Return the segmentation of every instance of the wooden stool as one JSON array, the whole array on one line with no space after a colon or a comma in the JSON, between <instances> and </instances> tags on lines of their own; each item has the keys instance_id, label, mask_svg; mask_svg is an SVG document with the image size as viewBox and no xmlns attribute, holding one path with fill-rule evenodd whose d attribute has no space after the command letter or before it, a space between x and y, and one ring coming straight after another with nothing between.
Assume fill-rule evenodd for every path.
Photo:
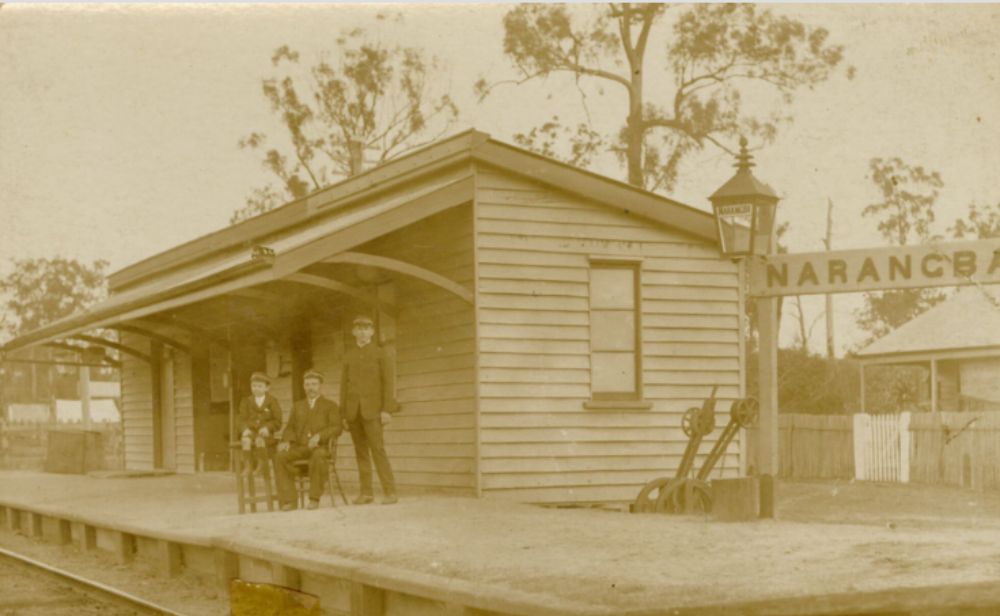
<instances>
[{"instance_id":1,"label":"wooden stool","mask_svg":"<svg viewBox=\"0 0 1000 616\"><path fill-rule=\"evenodd\" d=\"M298 498L298 506L301 510L305 506L310 488L309 465L309 460L299 460L292 463L295 470L293 477Z\"/></svg>"},{"instance_id":2,"label":"wooden stool","mask_svg":"<svg viewBox=\"0 0 1000 616\"><path fill-rule=\"evenodd\" d=\"M252 471L248 476L243 476L244 466L242 451L239 442L230 446L234 450L235 470L239 513L246 513L247 507L253 513L257 512L258 503L265 503L268 511L274 511L277 496L274 487L274 477L271 458L269 454L263 464L264 471L262 475ZM263 494L258 494L258 480L262 481Z\"/></svg>"}]
</instances>

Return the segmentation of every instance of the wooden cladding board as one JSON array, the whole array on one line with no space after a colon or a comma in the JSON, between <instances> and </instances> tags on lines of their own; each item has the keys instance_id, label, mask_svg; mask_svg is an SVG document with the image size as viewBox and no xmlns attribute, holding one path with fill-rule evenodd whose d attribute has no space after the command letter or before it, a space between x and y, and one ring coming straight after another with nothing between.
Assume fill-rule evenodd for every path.
<instances>
[{"instance_id":1,"label":"wooden cladding board","mask_svg":"<svg viewBox=\"0 0 1000 616\"><path fill-rule=\"evenodd\" d=\"M148 470L153 468L153 414L152 377L149 364L129 355L123 355L121 372L122 418L125 468L131 470ZM146 353L151 352L148 340L144 337L128 333L121 333L123 344Z\"/></svg>"},{"instance_id":2,"label":"wooden cladding board","mask_svg":"<svg viewBox=\"0 0 1000 616\"><path fill-rule=\"evenodd\" d=\"M169 359L174 363L174 440L176 449L175 456L176 471L183 473L192 473L196 470L192 386L191 357L185 353L178 351L174 351L169 354Z\"/></svg>"},{"instance_id":3,"label":"wooden cladding board","mask_svg":"<svg viewBox=\"0 0 1000 616\"><path fill-rule=\"evenodd\" d=\"M476 174L476 237L478 268L478 330L480 334L481 485L487 495L539 503L631 501L645 481L674 473L687 441L679 427L683 411L698 404L719 384L719 424L727 422L729 404L740 392L738 269L735 264L720 258L716 246L630 213L626 202L617 207L590 202L481 165ZM652 404L650 409L586 409L584 404L591 396L590 353L590 271L592 258L632 259L640 263L644 399ZM739 442L735 440L711 477L737 475ZM711 438L701 446L707 453Z\"/></svg>"},{"instance_id":4,"label":"wooden cladding board","mask_svg":"<svg viewBox=\"0 0 1000 616\"><path fill-rule=\"evenodd\" d=\"M395 354L397 397L402 409L385 430L387 449L397 482L401 489L430 490L461 494L475 493L475 320L473 307L449 292L421 280L403 276L393 276L396 308L396 338L391 346ZM393 258L431 270L471 289L473 280L471 205L443 212L359 247L356 251ZM326 395L338 399L341 362L345 346L354 343L349 330L352 310L335 317L317 315L312 324L313 364L327 376ZM354 449L349 434L343 434L338 442L338 469L345 484L358 481Z\"/></svg>"},{"instance_id":5,"label":"wooden cladding board","mask_svg":"<svg viewBox=\"0 0 1000 616\"><path fill-rule=\"evenodd\" d=\"M153 385L150 363L123 354L121 376L123 432L124 436L125 468L132 470L146 470L154 468ZM196 471L194 424L193 415L191 358L181 351L168 351L163 361L173 361L174 387L174 423L175 463L177 472L190 473ZM146 353L150 352L149 340L140 335L123 333L122 338L124 344Z\"/></svg>"}]
</instances>

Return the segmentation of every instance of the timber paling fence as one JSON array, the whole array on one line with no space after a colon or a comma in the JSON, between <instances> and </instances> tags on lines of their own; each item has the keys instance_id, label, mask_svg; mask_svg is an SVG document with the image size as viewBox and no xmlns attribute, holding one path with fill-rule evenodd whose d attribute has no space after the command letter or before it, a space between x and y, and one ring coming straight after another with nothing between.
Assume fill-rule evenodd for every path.
<instances>
[{"instance_id":1,"label":"timber paling fence","mask_svg":"<svg viewBox=\"0 0 1000 616\"><path fill-rule=\"evenodd\" d=\"M851 479L854 475L852 415L780 414L779 419L779 441L780 473L783 478Z\"/></svg>"},{"instance_id":2,"label":"timber paling fence","mask_svg":"<svg viewBox=\"0 0 1000 616\"><path fill-rule=\"evenodd\" d=\"M779 416L780 473L784 478L818 479L855 479L865 481L951 485L983 490L1000 490L1000 412L984 412L871 414L839 415L783 414Z\"/></svg>"}]
</instances>

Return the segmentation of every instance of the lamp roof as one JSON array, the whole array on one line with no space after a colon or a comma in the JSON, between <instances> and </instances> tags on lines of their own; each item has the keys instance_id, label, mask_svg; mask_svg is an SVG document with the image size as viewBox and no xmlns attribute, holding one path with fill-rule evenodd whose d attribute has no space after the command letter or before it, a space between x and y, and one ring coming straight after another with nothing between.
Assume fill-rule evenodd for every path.
<instances>
[{"instance_id":1,"label":"lamp roof","mask_svg":"<svg viewBox=\"0 0 1000 616\"><path fill-rule=\"evenodd\" d=\"M741 150L736 163L737 172L724 184L709 197L710 200L725 199L752 196L759 196L779 200L778 196L770 186L759 180L752 174L751 169L754 165L752 156L747 150L747 141L744 136L740 141Z\"/></svg>"}]
</instances>

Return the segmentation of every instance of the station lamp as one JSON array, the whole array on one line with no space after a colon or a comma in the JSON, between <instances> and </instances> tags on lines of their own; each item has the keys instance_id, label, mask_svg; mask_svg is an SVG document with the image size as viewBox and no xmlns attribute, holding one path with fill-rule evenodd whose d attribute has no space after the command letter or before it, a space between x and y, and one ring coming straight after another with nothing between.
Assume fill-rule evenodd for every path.
<instances>
[{"instance_id":1,"label":"station lamp","mask_svg":"<svg viewBox=\"0 0 1000 616\"><path fill-rule=\"evenodd\" d=\"M775 212L779 198L771 187L757 179L750 171L754 164L747 148L746 137L740 139L740 152L737 156L736 174L708 198L712 204L721 250L724 256L734 258L752 255L766 255L771 251L775 222Z\"/></svg>"}]
</instances>

